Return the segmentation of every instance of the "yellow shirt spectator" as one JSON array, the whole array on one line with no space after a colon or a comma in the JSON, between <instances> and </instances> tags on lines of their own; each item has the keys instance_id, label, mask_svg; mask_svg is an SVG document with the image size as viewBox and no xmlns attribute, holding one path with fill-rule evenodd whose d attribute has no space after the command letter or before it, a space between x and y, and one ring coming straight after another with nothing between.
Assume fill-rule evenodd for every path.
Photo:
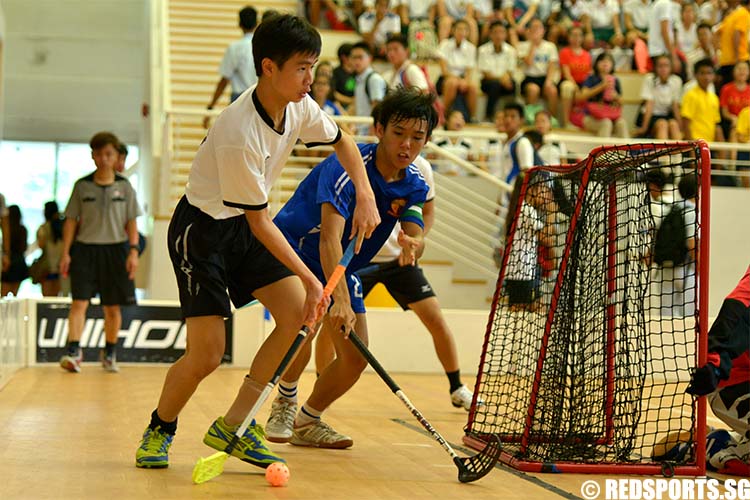
<instances>
[{"instance_id":1,"label":"yellow shirt spectator","mask_svg":"<svg viewBox=\"0 0 750 500\"><path fill-rule=\"evenodd\" d=\"M720 44L720 53L719 66L726 66L733 65L740 61L748 61L750 57L748 49L748 33L750 30L750 11L741 4L736 9L729 14L721 23L719 30ZM735 54L734 41L735 31L740 33L739 48Z\"/></svg>"},{"instance_id":2,"label":"yellow shirt spectator","mask_svg":"<svg viewBox=\"0 0 750 500\"><path fill-rule=\"evenodd\" d=\"M742 109L738 116L736 128L738 142L750 142L750 107L746 107Z\"/></svg>"},{"instance_id":3,"label":"yellow shirt spectator","mask_svg":"<svg viewBox=\"0 0 750 500\"><path fill-rule=\"evenodd\" d=\"M720 109L718 97L712 92L708 92L700 87L699 85L695 85L683 95L681 110L681 115L690 121L689 132L691 139L704 139L710 142L715 140L716 127L720 120Z\"/></svg>"}]
</instances>

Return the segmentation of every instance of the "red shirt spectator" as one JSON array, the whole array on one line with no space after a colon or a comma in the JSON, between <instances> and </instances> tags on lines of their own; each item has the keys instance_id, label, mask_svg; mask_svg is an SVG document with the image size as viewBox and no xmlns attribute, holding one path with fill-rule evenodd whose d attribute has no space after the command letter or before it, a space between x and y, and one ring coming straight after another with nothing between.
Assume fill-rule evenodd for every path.
<instances>
[{"instance_id":1,"label":"red shirt spectator","mask_svg":"<svg viewBox=\"0 0 750 500\"><path fill-rule=\"evenodd\" d=\"M584 49L580 49L577 54L571 47L565 47L560 51L559 56L560 65L569 67L571 75L577 84L580 86L592 72L592 61L590 53Z\"/></svg>"}]
</instances>

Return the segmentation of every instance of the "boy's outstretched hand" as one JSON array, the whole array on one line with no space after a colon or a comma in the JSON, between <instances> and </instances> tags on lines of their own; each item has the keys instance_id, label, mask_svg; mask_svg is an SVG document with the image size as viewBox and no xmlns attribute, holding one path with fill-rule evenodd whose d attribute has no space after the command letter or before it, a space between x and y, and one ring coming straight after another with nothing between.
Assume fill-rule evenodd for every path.
<instances>
[{"instance_id":1,"label":"boy's outstretched hand","mask_svg":"<svg viewBox=\"0 0 750 500\"><path fill-rule=\"evenodd\" d=\"M416 263L417 252L420 246L420 241L416 238L409 236L401 229L398 236L398 242L402 249L402 251L399 257L399 266L415 265Z\"/></svg>"},{"instance_id":2,"label":"boy's outstretched hand","mask_svg":"<svg viewBox=\"0 0 750 500\"><path fill-rule=\"evenodd\" d=\"M371 190L369 195L360 196L358 193L352 224L352 231L350 235L350 239L356 237L355 253L359 253L360 249L365 238L369 238L375 229L381 221L375 201L374 195Z\"/></svg>"}]
</instances>

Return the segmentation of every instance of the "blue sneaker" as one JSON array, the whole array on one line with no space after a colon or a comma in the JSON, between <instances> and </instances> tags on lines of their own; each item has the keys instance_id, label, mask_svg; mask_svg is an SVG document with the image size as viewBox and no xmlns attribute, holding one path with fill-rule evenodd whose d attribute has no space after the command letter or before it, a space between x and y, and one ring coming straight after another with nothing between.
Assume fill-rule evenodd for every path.
<instances>
[{"instance_id":1,"label":"blue sneaker","mask_svg":"<svg viewBox=\"0 0 750 500\"><path fill-rule=\"evenodd\" d=\"M168 452L174 436L163 432L158 426L156 429L146 428L143 435L140 445L136 453L136 467L143 468L164 468L168 467Z\"/></svg>"},{"instance_id":2,"label":"blue sneaker","mask_svg":"<svg viewBox=\"0 0 750 500\"><path fill-rule=\"evenodd\" d=\"M231 455L253 465L264 468L275 462L285 463L285 460L271 451L266 444L266 436L263 427L254 420L231 451ZM219 451L224 451L231 441L235 431L224 423L223 417L219 417L210 427L203 440L205 444Z\"/></svg>"}]
</instances>

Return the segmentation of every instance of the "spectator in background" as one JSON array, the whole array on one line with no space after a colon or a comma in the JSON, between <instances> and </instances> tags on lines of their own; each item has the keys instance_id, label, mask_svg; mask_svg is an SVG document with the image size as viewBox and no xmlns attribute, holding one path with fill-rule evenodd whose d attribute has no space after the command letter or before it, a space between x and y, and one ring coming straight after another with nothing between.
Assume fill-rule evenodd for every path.
<instances>
[{"instance_id":1,"label":"spectator in background","mask_svg":"<svg viewBox=\"0 0 750 500\"><path fill-rule=\"evenodd\" d=\"M0 288L0 297L4 297L10 294L17 296L21 282L29 276L28 271L28 267L25 260L25 253L28 247L28 232L26 228L22 223L22 215L18 205L12 205L8 207L8 216L7 214L9 232L7 236L9 241L8 252L8 265L4 268L0 277L2 284Z\"/></svg>"},{"instance_id":2,"label":"spectator in background","mask_svg":"<svg viewBox=\"0 0 750 500\"><path fill-rule=\"evenodd\" d=\"M750 107L746 107L740 112L737 120L736 133L736 142L743 144L750 144ZM750 173L750 154L746 151L740 151L738 154L738 163L735 168L739 171L743 171L747 174ZM746 175L741 178L742 187L750 188L750 176Z\"/></svg>"},{"instance_id":3,"label":"spectator in background","mask_svg":"<svg viewBox=\"0 0 750 500\"><path fill-rule=\"evenodd\" d=\"M507 38L507 29L502 21L496 20L490 25L489 34L490 40L478 48L478 67L481 77L481 89L486 95L487 99L485 117L487 121L493 119L498 101L502 96L515 96L516 88L513 74L517 66L517 54L516 49L506 42Z\"/></svg>"},{"instance_id":4,"label":"spectator in background","mask_svg":"<svg viewBox=\"0 0 750 500\"><path fill-rule=\"evenodd\" d=\"M569 45L560 51L559 56L562 79L559 86L560 90L562 109L561 114L563 127L567 125L573 105L574 98L581 86L592 72L592 60L589 51L583 48L584 34L583 29L579 26L575 26L570 29L568 36Z\"/></svg>"},{"instance_id":5,"label":"spectator in background","mask_svg":"<svg viewBox=\"0 0 750 500\"><path fill-rule=\"evenodd\" d=\"M750 85L748 85L748 78L750 78L750 67L746 61L741 61L736 64L733 70L733 81L726 84L721 87L720 96L720 108L722 119L722 131L725 137L731 142L736 142L736 129L738 117L743 108L750 107Z\"/></svg>"},{"instance_id":6,"label":"spectator in background","mask_svg":"<svg viewBox=\"0 0 750 500\"><path fill-rule=\"evenodd\" d=\"M594 37L595 44L602 45L607 47L622 46L625 42L620 21L620 7L617 0L591 0L588 4L588 16L590 20L591 29Z\"/></svg>"},{"instance_id":7,"label":"spectator in background","mask_svg":"<svg viewBox=\"0 0 750 500\"><path fill-rule=\"evenodd\" d=\"M466 23L467 31L466 38L476 47L478 40L478 27L474 10L474 2L467 0L437 0L436 8L438 17L438 39L441 43L450 36L452 29L455 34L455 26L458 21L462 20Z\"/></svg>"},{"instance_id":8,"label":"spectator in background","mask_svg":"<svg viewBox=\"0 0 750 500\"><path fill-rule=\"evenodd\" d=\"M222 95L227 85L231 83L231 93L230 102L234 102L242 92L254 85L257 81L252 52L252 40L253 32L257 24L257 13L254 8L249 6L242 9L239 13L239 26L243 33L243 38L231 44L226 50L219 68L220 77L213 95L207 107L211 111ZM205 128L209 127L210 117L206 116L203 123Z\"/></svg>"},{"instance_id":9,"label":"spectator in background","mask_svg":"<svg viewBox=\"0 0 750 500\"><path fill-rule=\"evenodd\" d=\"M118 154L117 161L115 167L115 172L122 174L125 170L126 166L126 160L129 152L127 147L124 143L120 143L117 148Z\"/></svg>"},{"instance_id":10,"label":"spectator in background","mask_svg":"<svg viewBox=\"0 0 750 500\"><path fill-rule=\"evenodd\" d=\"M721 13L720 0L694 0L697 7L697 18L699 23L706 23L710 26L713 26L719 22Z\"/></svg>"},{"instance_id":11,"label":"spectator in background","mask_svg":"<svg viewBox=\"0 0 750 500\"><path fill-rule=\"evenodd\" d=\"M579 100L586 101L585 107L584 128L588 131L600 137L618 137L629 138L628 124L622 116L620 82L614 74L614 61L610 53L604 52L597 57L594 66L594 74L588 77L581 88L577 96Z\"/></svg>"},{"instance_id":12,"label":"spectator in background","mask_svg":"<svg viewBox=\"0 0 750 500\"><path fill-rule=\"evenodd\" d=\"M704 139L710 143L716 140L723 141L723 134L719 125L721 120L719 100L715 93L710 91L710 87L714 80L714 68L710 60L702 60L695 63L694 71L697 84L693 86L684 93L680 110L683 122L682 128L685 138L691 140Z\"/></svg>"},{"instance_id":13,"label":"spectator in background","mask_svg":"<svg viewBox=\"0 0 750 500\"><path fill-rule=\"evenodd\" d=\"M8 210L4 196L0 192L0 235L2 238L2 247L0 247L0 272L6 271L10 264L10 233L8 217Z\"/></svg>"},{"instance_id":14,"label":"spectator in background","mask_svg":"<svg viewBox=\"0 0 750 500\"><path fill-rule=\"evenodd\" d=\"M634 133L636 137L651 137L657 139L671 139L678 140L682 138L682 133L680 125L680 97L682 86L682 80L671 72L671 62L669 57L664 55L656 58L655 73L646 75L643 80L641 90L642 108L636 123L637 128Z\"/></svg>"},{"instance_id":15,"label":"spectator in background","mask_svg":"<svg viewBox=\"0 0 750 500\"><path fill-rule=\"evenodd\" d=\"M688 80L694 78L693 69L696 62L703 59L710 59L715 67L718 63L718 61L713 41L713 34L712 27L709 23L701 22L696 28L697 43L693 50L685 54L687 64L686 73Z\"/></svg>"},{"instance_id":16,"label":"spectator in background","mask_svg":"<svg viewBox=\"0 0 750 500\"><path fill-rule=\"evenodd\" d=\"M63 228L63 248L59 266L60 273L64 276L70 273L73 299L68 319L68 343L67 354L61 358L60 365L64 370L79 373L83 355L79 344L90 299L99 293L104 314L105 348L99 355L104 370L117 373L116 352L117 341L121 325L121 306L136 304L134 278L139 258L139 238L135 219L141 213L134 190L127 179L115 173L114 167L117 161L117 148L120 142L112 133L100 132L93 136L90 142L96 171L76 181L66 209L66 218ZM116 198L118 203L105 203ZM122 247L127 240L128 248Z\"/></svg>"},{"instance_id":17,"label":"spectator in background","mask_svg":"<svg viewBox=\"0 0 750 500\"><path fill-rule=\"evenodd\" d=\"M328 115L335 116L340 116L345 114L338 103L337 103L332 99L333 95L330 79L324 75L316 75L311 86L311 95L316 102Z\"/></svg>"},{"instance_id":18,"label":"spectator in background","mask_svg":"<svg viewBox=\"0 0 750 500\"><path fill-rule=\"evenodd\" d=\"M59 295L61 288L59 265L63 250L63 221L60 215L58 206L56 201L45 202L44 211L45 223L39 227L36 236L38 246L41 250L47 264L47 273L45 278L41 282L42 293L45 297L50 296L55 297Z\"/></svg>"},{"instance_id":19,"label":"spectator in background","mask_svg":"<svg viewBox=\"0 0 750 500\"><path fill-rule=\"evenodd\" d=\"M672 71L677 74L682 74L682 66L678 57L677 52L674 35L674 21L678 18L676 9L680 6L671 0L655 0L652 6L648 32L648 53L652 60L659 56L664 55L668 56L672 62Z\"/></svg>"},{"instance_id":20,"label":"spectator in background","mask_svg":"<svg viewBox=\"0 0 750 500\"><path fill-rule=\"evenodd\" d=\"M436 14L437 0L400 0L398 7L398 12L401 20L402 32L409 32L412 21L428 21L430 25L434 24Z\"/></svg>"},{"instance_id":21,"label":"spectator in background","mask_svg":"<svg viewBox=\"0 0 750 500\"><path fill-rule=\"evenodd\" d=\"M719 39L720 54L719 59L719 80L716 84L717 91L720 91L722 86L732 81L734 64L741 61L748 61L750 57L748 45L748 32L750 32L750 12L748 8L749 0L727 0L728 7L726 15L719 25L717 31Z\"/></svg>"},{"instance_id":22,"label":"spectator in background","mask_svg":"<svg viewBox=\"0 0 750 500\"><path fill-rule=\"evenodd\" d=\"M443 103L447 109L465 107L467 111L463 114L467 122L475 116L478 92L478 88L473 79L473 73L476 67L476 46L466 39L469 32L469 24L464 18L455 22L453 29L453 37L442 41L439 46L438 52L440 57L441 75L436 83L437 92L443 97ZM460 95L464 101L460 106L455 103Z\"/></svg>"},{"instance_id":23,"label":"spectator in background","mask_svg":"<svg viewBox=\"0 0 750 500\"><path fill-rule=\"evenodd\" d=\"M399 86L410 87L416 87L423 91L430 91L430 86L424 73L420 67L415 64L409 59L408 44L407 38L404 35L398 34L389 37L386 44L386 52L387 58L392 66L392 71L385 75L389 88L394 89Z\"/></svg>"},{"instance_id":24,"label":"spectator in background","mask_svg":"<svg viewBox=\"0 0 750 500\"><path fill-rule=\"evenodd\" d=\"M501 171L505 181L509 184L513 184L520 173L524 172L533 166L534 160L534 150L532 145L528 138L524 137L524 132L522 128L523 122L523 107L518 103L513 102L505 105L504 110L504 117L505 131L507 135L507 139L501 154Z\"/></svg>"},{"instance_id":25,"label":"spectator in background","mask_svg":"<svg viewBox=\"0 0 750 500\"><path fill-rule=\"evenodd\" d=\"M375 0L375 6L374 10L369 10L360 15L358 22L359 31L366 43L368 43L375 57L385 59L385 47L386 41L389 35L401 32L400 17L395 13L389 9L389 0Z\"/></svg>"},{"instance_id":26,"label":"spectator in background","mask_svg":"<svg viewBox=\"0 0 750 500\"><path fill-rule=\"evenodd\" d=\"M333 64L328 61L321 61L316 65L315 72L315 77L320 76L326 77L330 80L333 80L334 72Z\"/></svg>"},{"instance_id":27,"label":"spectator in background","mask_svg":"<svg viewBox=\"0 0 750 500\"><path fill-rule=\"evenodd\" d=\"M337 53L339 64L333 71L333 76L332 81L335 100L340 103L343 107L348 108L354 103L354 94L356 86L356 77L353 64L350 57L353 45L349 43L345 43L339 46Z\"/></svg>"},{"instance_id":28,"label":"spectator in background","mask_svg":"<svg viewBox=\"0 0 750 500\"><path fill-rule=\"evenodd\" d=\"M440 147L466 161L473 160L472 152L474 149L474 145L470 138L456 136L435 138L435 144ZM443 128L447 131L460 132L465 127L465 121L461 110L449 110L447 114L446 121ZM438 159L442 161L434 169L445 175L462 175L466 172L461 166L449 160Z\"/></svg>"},{"instance_id":29,"label":"spectator in background","mask_svg":"<svg viewBox=\"0 0 750 500\"><path fill-rule=\"evenodd\" d=\"M638 37L646 42L648 39L649 21L651 16L652 6L651 0L626 0L623 5L624 23L628 45L632 45Z\"/></svg>"},{"instance_id":30,"label":"spectator in background","mask_svg":"<svg viewBox=\"0 0 750 500\"><path fill-rule=\"evenodd\" d=\"M530 22L527 41L519 43L518 54L525 77L522 83L522 93L527 104L536 103L543 96L546 100L548 109L554 117L557 113L558 91L554 79L557 72L559 60L558 51L554 44L544 39L544 26L541 20L535 19Z\"/></svg>"},{"instance_id":31,"label":"spectator in background","mask_svg":"<svg viewBox=\"0 0 750 500\"><path fill-rule=\"evenodd\" d=\"M681 10L681 19L675 24L676 38L676 44L679 51L685 58L697 48L699 44L698 38L696 18L696 9L695 4L689 3L683 3Z\"/></svg>"},{"instance_id":32,"label":"spectator in background","mask_svg":"<svg viewBox=\"0 0 750 500\"><path fill-rule=\"evenodd\" d=\"M355 99L354 107L356 116L365 116L370 117L374 106L384 98L387 91L387 84L381 75L374 71L371 65L372 58L369 46L366 42L361 42L353 45L350 56L356 76ZM359 135L369 135L371 125L361 125L357 128Z\"/></svg>"},{"instance_id":33,"label":"spectator in background","mask_svg":"<svg viewBox=\"0 0 750 500\"><path fill-rule=\"evenodd\" d=\"M567 37L566 34L574 27L579 27L583 30L584 38L583 46L587 48L591 48L594 42L593 35L591 31L590 20L588 16L587 3L583 0L553 0L551 6L551 12L548 21L548 34L547 39L554 44L558 44L558 39L562 38L564 41Z\"/></svg>"},{"instance_id":34,"label":"spectator in background","mask_svg":"<svg viewBox=\"0 0 750 500\"><path fill-rule=\"evenodd\" d=\"M527 38L526 31L532 19L538 18L537 13L539 9L540 0L503 0L502 5L506 20L509 24L509 28L514 31L520 36Z\"/></svg>"},{"instance_id":35,"label":"spectator in background","mask_svg":"<svg viewBox=\"0 0 750 500\"><path fill-rule=\"evenodd\" d=\"M567 148L565 144L560 142L555 142L549 141L548 135L552 129L551 115L546 111L539 111L535 116L534 125L534 129L541 137L540 145L537 149L539 155L546 165L558 165L567 163Z\"/></svg>"},{"instance_id":36,"label":"spectator in background","mask_svg":"<svg viewBox=\"0 0 750 500\"><path fill-rule=\"evenodd\" d=\"M324 15L329 25L330 29L338 31L353 31L355 24L354 20L363 12L363 4L362 0L307 0L308 14L308 18L314 26L320 27L320 17L321 7L325 8Z\"/></svg>"}]
</instances>

